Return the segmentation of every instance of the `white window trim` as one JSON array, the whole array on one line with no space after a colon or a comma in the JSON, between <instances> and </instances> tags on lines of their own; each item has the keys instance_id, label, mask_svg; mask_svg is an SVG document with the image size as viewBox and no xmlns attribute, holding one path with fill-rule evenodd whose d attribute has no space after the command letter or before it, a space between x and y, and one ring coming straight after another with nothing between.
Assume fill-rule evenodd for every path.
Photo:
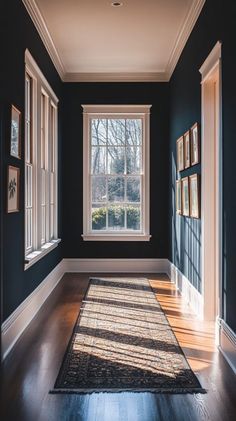
<instances>
[{"instance_id":1,"label":"white window trim","mask_svg":"<svg viewBox=\"0 0 236 421\"><path fill-rule=\"evenodd\" d=\"M54 232L54 239L47 241L44 245L39 244L39 233L41 229L41 221L39 209L39 203L36 197L36 187L38 184L39 170L39 166L33 168L33 178L32 182L33 188L33 204L34 202L33 211L33 221L37 221L32 227L34 231L33 236L33 251L25 255L24 270L26 270L58 246L61 240L58 236L58 194L57 190L58 170L58 146L56 141L55 146L55 209ZM38 160L36 156L37 152L37 142L40 142L40 131L41 131L39 115L41 97L40 93L42 88L56 107L56 114L57 112L57 106L59 101L34 59L27 48L25 54L25 72L32 78L33 84L32 86L33 96L32 106L33 120L37 124L33 124L32 141L35 146L33 152L35 155L34 159ZM56 124L56 130L55 137L58 138L58 128Z\"/></svg>"},{"instance_id":2,"label":"white window trim","mask_svg":"<svg viewBox=\"0 0 236 421\"><path fill-rule=\"evenodd\" d=\"M24 269L26 270L27 269L37 262L46 255L58 246L58 245L61 241L61 239L55 239L57 240L52 240L49 242L44 244L40 249L33 251L26 256L25 259L25 265Z\"/></svg>"},{"instance_id":3,"label":"white window trim","mask_svg":"<svg viewBox=\"0 0 236 421\"><path fill-rule=\"evenodd\" d=\"M151 105L82 105L83 111L83 232L82 237L84 241L150 241L151 236L150 233L150 111ZM112 233L111 231L106 233L102 232L96 233L90 229L90 220L88 216L90 213L90 184L88 175L90 167L90 126L89 122L91 117L99 117L104 116L111 118L117 116L127 118L127 114L131 117L142 118L143 124L143 136L144 140L143 145L143 166L142 171L144 175L144 185L142 189L142 217L143 222L142 230L135 233L133 231L120 232Z\"/></svg>"}]
</instances>

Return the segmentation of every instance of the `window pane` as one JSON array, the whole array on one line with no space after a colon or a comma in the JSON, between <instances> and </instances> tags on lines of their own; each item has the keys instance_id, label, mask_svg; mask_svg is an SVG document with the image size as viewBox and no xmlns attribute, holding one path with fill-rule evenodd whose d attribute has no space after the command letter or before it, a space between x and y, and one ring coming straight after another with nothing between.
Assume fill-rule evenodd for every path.
<instances>
[{"instance_id":1,"label":"window pane","mask_svg":"<svg viewBox=\"0 0 236 421\"><path fill-rule=\"evenodd\" d=\"M53 105L51 103L50 108L51 111L50 116L50 157L50 170L53 171L55 170L55 144L56 126L55 115L56 111Z\"/></svg>"},{"instance_id":2,"label":"window pane","mask_svg":"<svg viewBox=\"0 0 236 421\"><path fill-rule=\"evenodd\" d=\"M106 170L106 148L104 147L92 147L91 162L91 173L94 174L105 174Z\"/></svg>"},{"instance_id":3,"label":"window pane","mask_svg":"<svg viewBox=\"0 0 236 421\"><path fill-rule=\"evenodd\" d=\"M123 147L109 147L108 150L108 173L111 174L124 174L125 166L125 148Z\"/></svg>"},{"instance_id":4,"label":"window pane","mask_svg":"<svg viewBox=\"0 0 236 421\"><path fill-rule=\"evenodd\" d=\"M127 229L138 230L140 230L140 206L138 205L128 205L127 208Z\"/></svg>"},{"instance_id":5,"label":"window pane","mask_svg":"<svg viewBox=\"0 0 236 421\"><path fill-rule=\"evenodd\" d=\"M111 229L116 230L124 229L125 217L125 210L123 206L115 205L117 206L113 206L109 207L108 212L108 227L111 231Z\"/></svg>"},{"instance_id":6,"label":"window pane","mask_svg":"<svg viewBox=\"0 0 236 421\"><path fill-rule=\"evenodd\" d=\"M127 179L127 201L130 202L140 202L140 178L138 177L130 177L128 178Z\"/></svg>"},{"instance_id":7,"label":"window pane","mask_svg":"<svg viewBox=\"0 0 236 421\"><path fill-rule=\"evenodd\" d=\"M126 140L128 145L134 146L141 145L142 143L142 120L140 119L127 119L126 122Z\"/></svg>"},{"instance_id":8,"label":"window pane","mask_svg":"<svg viewBox=\"0 0 236 421\"><path fill-rule=\"evenodd\" d=\"M106 193L106 178L104 177L92 177L92 201L95 202L105 201L107 200Z\"/></svg>"},{"instance_id":9,"label":"window pane","mask_svg":"<svg viewBox=\"0 0 236 421\"><path fill-rule=\"evenodd\" d=\"M114 201L124 201L124 178L120 177L109 177L108 180L108 200L113 202Z\"/></svg>"},{"instance_id":10,"label":"window pane","mask_svg":"<svg viewBox=\"0 0 236 421\"><path fill-rule=\"evenodd\" d=\"M91 131L92 141L92 145L106 145L106 138L107 128L106 130L107 124L107 120L105 119L92 119L91 122Z\"/></svg>"},{"instance_id":11,"label":"window pane","mask_svg":"<svg viewBox=\"0 0 236 421\"><path fill-rule=\"evenodd\" d=\"M31 163L31 131L30 122L26 122L25 129L25 147L26 149L25 154L26 158L25 159L27 163Z\"/></svg>"},{"instance_id":12,"label":"window pane","mask_svg":"<svg viewBox=\"0 0 236 421\"><path fill-rule=\"evenodd\" d=\"M41 97L41 167L42 169L46 169L46 98L44 94L42 92Z\"/></svg>"},{"instance_id":13,"label":"window pane","mask_svg":"<svg viewBox=\"0 0 236 421\"><path fill-rule=\"evenodd\" d=\"M95 230L102 230L106 229L106 214L107 212L106 207L100 205L92 204L92 229Z\"/></svg>"},{"instance_id":14,"label":"window pane","mask_svg":"<svg viewBox=\"0 0 236 421\"><path fill-rule=\"evenodd\" d=\"M128 146L127 149L127 174L132 174L137 173L135 174L140 174L141 166L141 149L140 147L136 147Z\"/></svg>"},{"instance_id":15,"label":"window pane","mask_svg":"<svg viewBox=\"0 0 236 421\"><path fill-rule=\"evenodd\" d=\"M109 119L108 122L108 144L111 145L125 145L125 120L123 119Z\"/></svg>"}]
</instances>

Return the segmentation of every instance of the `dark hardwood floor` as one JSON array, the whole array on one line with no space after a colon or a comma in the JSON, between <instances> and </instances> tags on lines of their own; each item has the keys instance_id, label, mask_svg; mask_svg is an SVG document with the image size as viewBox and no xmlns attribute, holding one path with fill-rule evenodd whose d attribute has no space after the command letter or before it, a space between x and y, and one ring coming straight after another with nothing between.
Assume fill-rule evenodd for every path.
<instances>
[{"instance_id":1,"label":"dark hardwood floor","mask_svg":"<svg viewBox=\"0 0 236 421\"><path fill-rule=\"evenodd\" d=\"M169 421L197 421L201 420L222 421L236 420L236 378L215 345L214 330L213 323L198 322L165 275L146 275L150 279L151 283L192 368L198 375L203 387L207 389L207 394L167 395L148 393L97 393L85 395L48 394L49 390L53 387L56 378L79 311L81 302L87 287L90 274L66 274L63 279L41 309L39 313L24 333L4 362L2 369L2 419L8 421L12 420L23 421L71 421L75 420L88 421L154 421L158 420ZM136 274L132 276L146 276L143 274ZM133 274L123 274L128 277ZM112 276L123 276L116 274Z\"/></svg>"}]
</instances>

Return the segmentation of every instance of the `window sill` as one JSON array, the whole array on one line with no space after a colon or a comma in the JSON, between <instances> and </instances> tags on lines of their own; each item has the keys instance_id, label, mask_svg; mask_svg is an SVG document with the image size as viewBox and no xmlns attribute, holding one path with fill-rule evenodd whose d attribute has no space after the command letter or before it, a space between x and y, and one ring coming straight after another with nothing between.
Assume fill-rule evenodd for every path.
<instances>
[{"instance_id":1,"label":"window sill","mask_svg":"<svg viewBox=\"0 0 236 421\"><path fill-rule=\"evenodd\" d=\"M53 240L45 244L38 250L36 250L32 252L25 257L25 261L24 270L26 270L29 268L38 261L54 249L56 248L61 241L61 239L56 239L58 240Z\"/></svg>"},{"instance_id":2,"label":"window sill","mask_svg":"<svg viewBox=\"0 0 236 421\"><path fill-rule=\"evenodd\" d=\"M151 235L137 234L115 234L117 235L111 234L82 234L82 237L84 241L150 241Z\"/></svg>"}]
</instances>

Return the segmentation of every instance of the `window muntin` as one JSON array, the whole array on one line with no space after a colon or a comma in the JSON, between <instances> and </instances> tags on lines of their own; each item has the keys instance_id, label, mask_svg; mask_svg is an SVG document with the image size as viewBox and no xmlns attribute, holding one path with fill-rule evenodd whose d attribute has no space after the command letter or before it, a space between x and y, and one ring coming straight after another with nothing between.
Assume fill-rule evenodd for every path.
<instances>
[{"instance_id":1,"label":"window muntin","mask_svg":"<svg viewBox=\"0 0 236 421\"><path fill-rule=\"evenodd\" d=\"M99 113L101 107L112 108L118 106L89 106L84 107L84 163L88 163L84 167L84 239L90 239L94 236L106 239L105 236L109 236L109 239L117 238L123 235L127 238L132 236L139 237L146 241L150 239L149 230L149 112L150 106L138 106L140 112L135 112L137 106L119 106L118 114L113 110Z\"/></svg>"}]
</instances>

